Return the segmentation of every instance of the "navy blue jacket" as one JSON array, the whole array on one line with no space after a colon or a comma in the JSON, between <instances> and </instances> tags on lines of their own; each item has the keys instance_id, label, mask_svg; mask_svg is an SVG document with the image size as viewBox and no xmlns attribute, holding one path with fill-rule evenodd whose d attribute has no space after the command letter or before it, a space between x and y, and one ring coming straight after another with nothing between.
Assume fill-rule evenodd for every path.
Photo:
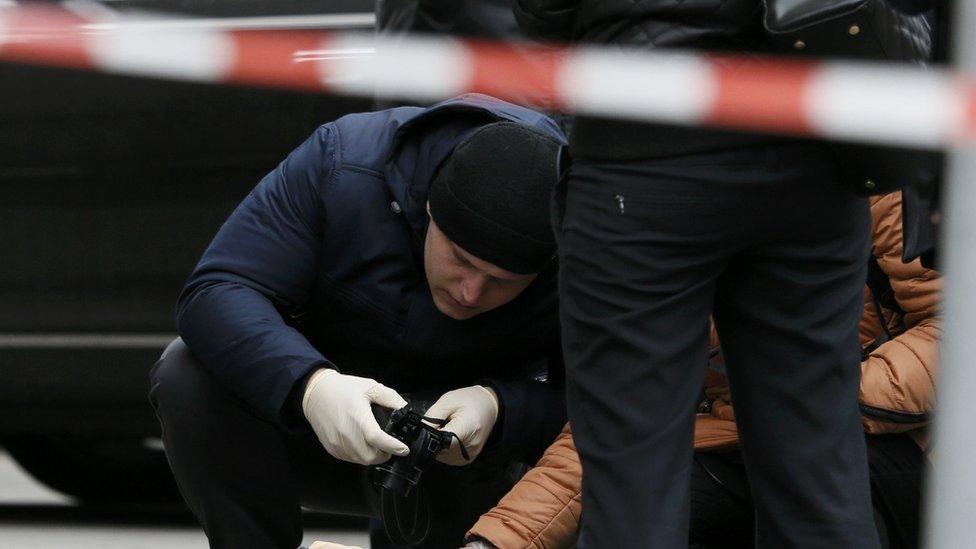
<instances>
[{"instance_id":1,"label":"navy blue jacket","mask_svg":"<svg viewBox=\"0 0 976 549\"><path fill-rule=\"evenodd\" d=\"M441 314L433 303L423 269L423 243L428 223L426 204L429 184L437 168L464 136L484 124L499 120L519 121L565 139L555 123L541 113L473 93L428 108L404 107L371 113L351 114L320 127L255 187L220 229L187 282L177 305L178 331L197 358L222 383L265 418L294 430L286 403L297 382L319 367L330 366L349 374L373 377L400 391L453 388L487 381L498 391L502 406L500 429L494 438L502 451L513 450L529 440L555 436L565 419L562 389L532 379L558 356L559 338L554 266L544 272L518 297L504 306L461 322Z\"/></svg>"}]
</instances>

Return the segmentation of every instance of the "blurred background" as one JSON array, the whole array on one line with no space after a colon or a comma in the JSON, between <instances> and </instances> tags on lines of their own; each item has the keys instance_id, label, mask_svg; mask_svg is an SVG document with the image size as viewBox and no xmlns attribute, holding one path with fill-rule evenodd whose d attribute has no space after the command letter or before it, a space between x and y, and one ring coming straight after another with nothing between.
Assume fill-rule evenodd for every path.
<instances>
[{"instance_id":1,"label":"blurred background","mask_svg":"<svg viewBox=\"0 0 976 549\"><path fill-rule=\"evenodd\" d=\"M180 499L165 462L156 421L147 399L147 372L166 344L175 336L173 306L183 282L219 225L254 185L317 126L349 112L369 110L370 100L144 79L0 63L0 241L5 253L0 279L0 548L41 547L206 547L206 541ZM330 28L367 30L373 27L373 0L300 1L296 0L115 0L68 2L59 5L106 18L152 11L156 17L205 19L224 28ZM366 545L364 521L308 515L309 536ZM0 0L0 11L18 3Z\"/></svg>"}]
</instances>

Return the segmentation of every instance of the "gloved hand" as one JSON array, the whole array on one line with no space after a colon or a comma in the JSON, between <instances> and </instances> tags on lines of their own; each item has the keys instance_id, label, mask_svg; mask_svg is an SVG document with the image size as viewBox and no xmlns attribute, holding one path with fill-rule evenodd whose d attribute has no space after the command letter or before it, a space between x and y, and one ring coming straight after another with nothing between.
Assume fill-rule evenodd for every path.
<instances>
[{"instance_id":1,"label":"gloved hand","mask_svg":"<svg viewBox=\"0 0 976 549\"><path fill-rule=\"evenodd\" d=\"M492 389L482 386L473 386L446 392L424 413L428 417L445 419L449 422L440 429L456 434L468 453L471 461L477 457L491 433L498 416L499 408L498 398ZM452 439L450 448L438 454L437 460L450 465L464 465L470 462L461 455L458 440Z\"/></svg>"},{"instance_id":2,"label":"gloved hand","mask_svg":"<svg viewBox=\"0 0 976 549\"><path fill-rule=\"evenodd\" d=\"M302 403L303 412L325 449L337 459L360 464L375 464L385 462L393 454L400 456L407 455L410 451L406 445L383 431L374 418L370 404L374 403L388 408L397 409L407 405L406 401L395 391L371 379L341 374L333 369L320 369L312 375L306 387Z\"/></svg>"}]
</instances>

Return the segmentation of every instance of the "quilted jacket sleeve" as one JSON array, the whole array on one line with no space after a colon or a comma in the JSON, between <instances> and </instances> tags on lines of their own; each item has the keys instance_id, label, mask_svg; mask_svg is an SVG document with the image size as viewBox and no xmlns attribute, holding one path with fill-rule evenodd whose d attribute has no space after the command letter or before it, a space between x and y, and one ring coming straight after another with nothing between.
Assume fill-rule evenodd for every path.
<instances>
[{"instance_id":1,"label":"quilted jacket sleeve","mask_svg":"<svg viewBox=\"0 0 976 549\"><path fill-rule=\"evenodd\" d=\"M568 423L563 431L538 462L495 507L481 517L468 534L486 538L497 547L507 549L528 548L543 549L570 547L575 543L581 508L581 466Z\"/></svg>"},{"instance_id":2,"label":"quilted jacket sleeve","mask_svg":"<svg viewBox=\"0 0 976 549\"><path fill-rule=\"evenodd\" d=\"M330 126L322 126L261 181L233 212L216 235L184 287L177 306L177 329L194 355L223 385L269 420L284 425L286 421L285 404L295 383L317 367L329 363L297 330L287 324L282 315L298 310L306 303L315 278L321 248L323 209L320 187L326 184L332 172L332 139Z\"/></svg>"},{"instance_id":3,"label":"quilted jacket sleeve","mask_svg":"<svg viewBox=\"0 0 976 549\"><path fill-rule=\"evenodd\" d=\"M874 199L872 203L873 253L882 269L888 277L897 303L904 313L903 321L904 331L875 349L862 364L862 378L860 396L864 426L867 432L875 434L907 431L925 424L935 405L935 379L938 360L938 346L941 333L938 305L941 282L938 272L923 267L918 260L906 264L902 262L901 194L896 193ZM862 325L862 333L876 333L880 332L877 316L868 310ZM872 331L872 322L877 328Z\"/></svg>"}]
</instances>

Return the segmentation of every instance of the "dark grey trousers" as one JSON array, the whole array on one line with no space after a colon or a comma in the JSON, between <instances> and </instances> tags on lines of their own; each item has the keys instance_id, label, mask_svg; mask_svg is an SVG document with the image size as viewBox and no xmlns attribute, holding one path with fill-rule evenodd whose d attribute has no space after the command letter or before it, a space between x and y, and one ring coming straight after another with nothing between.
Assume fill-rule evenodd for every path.
<instances>
[{"instance_id":1,"label":"dark grey trousers","mask_svg":"<svg viewBox=\"0 0 976 549\"><path fill-rule=\"evenodd\" d=\"M152 370L150 399L161 423L166 454L183 497L203 527L213 548L242 549L295 549L302 541L301 506L330 513L371 517L374 506L366 496L369 487L362 467L335 459L326 452L313 433L291 434L254 414L246 404L226 391L194 358L179 338L168 347ZM472 464L458 468L435 463L421 478L432 504L431 532L422 547L460 547L466 530L507 492L523 471L512 463L494 461L487 449ZM385 534L378 530L372 534L374 547L384 545Z\"/></svg>"},{"instance_id":2,"label":"dark grey trousers","mask_svg":"<svg viewBox=\"0 0 976 549\"><path fill-rule=\"evenodd\" d=\"M756 537L759 547L873 548L879 544L872 516L865 445L857 407L860 359L857 326L861 313L870 220L867 202L844 187L832 157L826 149L814 144L785 144L668 159L616 163L576 160L555 200L557 235L560 247L560 302L567 373L569 414L583 465L583 494L580 548L680 548L688 544L693 415L708 358L709 315L714 313L721 338L756 509Z\"/></svg>"}]
</instances>

